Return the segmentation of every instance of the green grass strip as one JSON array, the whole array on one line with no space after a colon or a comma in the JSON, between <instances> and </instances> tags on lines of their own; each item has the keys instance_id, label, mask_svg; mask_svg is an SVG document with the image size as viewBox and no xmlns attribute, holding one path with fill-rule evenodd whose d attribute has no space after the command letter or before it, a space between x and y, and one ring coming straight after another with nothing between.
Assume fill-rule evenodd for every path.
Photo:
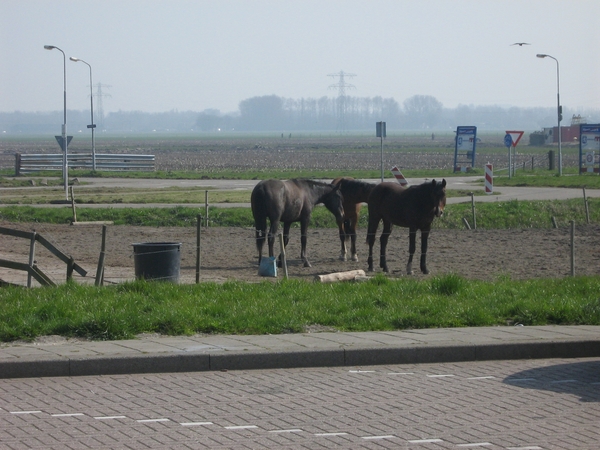
<instances>
[{"instance_id":1,"label":"green grass strip","mask_svg":"<svg viewBox=\"0 0 600 450\"><path fill-rule=\"evenodd\" d=\"M571 199L569 200L534 201L522 201L514 200L506 202L476 203L477 228L511 229L520 228L552 228L552 216L562 225L566 225L572 220L579 224L587 222L584 199ZM168 208L77 208L77 221L112 221L117 225L155 226L195 226L199 214L203 215L205 210L196 208L176 206ZM0 208L0 220L10 222L70 223L72 219L72 212L70 208L50 208L23 206L9 206ZM250 208L225 208L209 207L210 226L239 227L253 227L253 220ZM433 228L454 229L464 228L463 217L472 222L471 203L447 205L443 217L433 221ZM336 227L334 216L323 207L316 207L312 215L311 226L323 228ZM588 198L588 204L591 224L600 222L600 198ZM367 228L368 208L363 208L359 223L359 228Z\"/></svg>"},{"instance_id":2,"label":"green grass strip","mask_svg":"<svg viewBox=\"0 0 600 450\"><path fill-rule=\"evenodd\" d=\"M99 287L69 283L57 287L28 289L10 286L0 290L0 341L8 342L20 339L30 340L42 335L57 335L103 340L133 339L137 334L154 332L169 335L188 335L196 333L257 334L302 332L309 325L321 325L341 331L367 331L446 327L487 326L519 324L528 325L600 325L600 277L574 277L555 279L512 280L503 276L495 281L473 281L451 274L423 280L407 279L392 280L379 275L364 283L320 284L294 280L254 283L234 282L191 285L138 281L107 287Z\"/></svg>"}]
</instances>

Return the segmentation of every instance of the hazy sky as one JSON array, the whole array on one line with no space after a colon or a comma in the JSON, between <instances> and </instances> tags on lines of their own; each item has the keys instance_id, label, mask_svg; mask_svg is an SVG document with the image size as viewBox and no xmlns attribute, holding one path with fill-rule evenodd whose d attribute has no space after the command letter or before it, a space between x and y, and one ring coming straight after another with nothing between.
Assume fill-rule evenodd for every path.
<instances>
[{"instance_id":1,"label":"hazy sky","mask_svg":"<svg viewBox=\"0 0 600 450\"><path fill-rule=\"evenodd\" d=\"M141 110L151 112L217 109L224 113L238 110L239 101L255 96L272 95L294 99L337 95L337 90L328 88L340 80L327 75L342 72L357 75L345 80L356 88L346 90L349 96L395 98L400 104L413 95L432 95L450 109L459 105L556 106L556 61L536 58L537 53L547 53L559 60L561 103L570 108L600 108L600 0L95 0L0 0L0 111L63 111L63 56L58 50L44 51L45 44L61 47L67 58L67 109L84 110L89 107L89 67L68 60L71 55L83 59L93 67L93 82L112 86L105 88L104 112ZM529 46L510 46L516 42L529 42Z\"/></svg>"}]
</instances>

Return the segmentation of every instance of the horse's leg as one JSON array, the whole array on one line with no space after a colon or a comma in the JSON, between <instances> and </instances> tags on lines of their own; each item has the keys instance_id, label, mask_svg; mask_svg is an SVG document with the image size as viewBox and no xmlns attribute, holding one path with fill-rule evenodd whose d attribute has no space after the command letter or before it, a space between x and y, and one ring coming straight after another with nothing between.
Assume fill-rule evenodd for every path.
<instances>
[{"instance_id":1,"label":"horse's leg","mask_svg":"<svg viewBox=\"0 0 600 450\"><path fill-rule=\"evenodd\" d=\"M344 229L348 227L348 221L343 222L345 223L339 225L339 234L341 245L341 250L339 259L342 261L346 261L347 260L346 255L347 251L346 250L346 246L347 230Z\"/></svg>"},{"instance_id":2,"label":"horse's leg","mask_svg":"<svg viewBox=\"0 0 600 450\"><path fill-rule=\"evenodd\" d=\"M382 233L380 237L380 266L385 273L389 272L386 260L386 249L389 237L391 233L392 223L384 219L384 223Z\"/></svg>"},{"instance_id":3,"label":"horse's leg","mask_svg":"<svg viewBox=\"0 0 600 450\"><path fill-rule=\"evenodd\" d=\"M409 257L406 269L406 271L408 275L412 275L413 274L412 265L413 257L416 250L416 237L417 229L413 227L409 228Z\"/></svg>"},{"instance_id":4,"label":"horse's leg","mask_svg":"<svg viewBox=\"0 0 600 450\"><path fill-rule=\"evenodd\" d=\"M373 247L375 242L376 234L380 219L380 217L372 217L375 215L370 212L369 216L367 232L367 242L369 247L368 258L367 260L368 264L368 272L374 272L373 265Z\"/></svg>"},{"instance_id":5,"label":"horse's leg","mask_svg":"<svg viewBox=\"0 0 600 450\"><path fill-rule=\"evenodd\" d=\"M358 204L355 215L350 220L350 233L351 245L350 249L351 255L351 260L357 262L358 262L358 259L356 247L356 241L357 237L356 232L357 224L358 224L360 204Z\"/></svg>"},{"instance_id":6,"label":"horse's leg","mask_svg":"<svg viewBox=\"0 0 600 450\"><path fill-rule=\"evenodd\" d=\"M271 223L269 230L268 238L269 256L272 257L274 256L274 245L275 237L277 233L279 222L278 220L273 220Z\"/></svg>"},{"instance_id":7,"label":"horse's leg","mask_svg":"<svg viewBox=\"0 0 600 450\"><path fill-rule=\"evenodd\" d=\"M264 244L266 239L267 229L267 225L266 218L260 220L255 223L256 245L259 255L258 260L259 265L262 258L262 252Z\"/></svg>"},{"instance_id":8,"label":"horse's leg","mask_svg":"<svg viewBox=\"0 0 600 450\"><path fill-rule=\"evenodd\" d=\"M301 221L301 258L304 263L304 267L312 267L308 260L306 255L307 233L309 219L302 218Z\"/></svg>"},{"instance_id":9,"label":"horse's leg","mask_svg":"<svg viewBox=\"0 0 600 450\"><path fill-rule=\"evenodd\" d=\"M429 231L428 229L426 230L422 230L421 233L421 251L420 268L423 274L429 274L429 270L427 268L426 262L426 258L428 243L428 239Z\"/></svg>"}]
</instances>

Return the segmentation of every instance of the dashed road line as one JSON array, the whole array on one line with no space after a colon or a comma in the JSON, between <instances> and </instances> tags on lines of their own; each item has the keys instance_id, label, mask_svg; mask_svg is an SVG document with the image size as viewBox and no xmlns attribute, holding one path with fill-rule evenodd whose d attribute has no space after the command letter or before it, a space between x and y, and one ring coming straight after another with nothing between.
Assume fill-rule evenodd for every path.
<instances>
[{"instance_id":1,"label":"dashed road line","mask_svg":"<svg viewBox=\"0 0 600 450\"><path fill-rule=\"evenodd\" d=\"M196 426L200 426L213 425L213 422L183 422L185 423L180 423L181 426L189 426L187 427Z\"/></svg>"},{"instance_id":2,"label":"dashed road line","mask_svg":"<svg viewBox=\"0 0 600 450\"><path fill-rule=\"evenodd\" d=\"M126 419L127 417L123 415L119 416L102 416L94 417L94 419L101 420L109 420L122 419Z\"/></svg>"}]
</instances>

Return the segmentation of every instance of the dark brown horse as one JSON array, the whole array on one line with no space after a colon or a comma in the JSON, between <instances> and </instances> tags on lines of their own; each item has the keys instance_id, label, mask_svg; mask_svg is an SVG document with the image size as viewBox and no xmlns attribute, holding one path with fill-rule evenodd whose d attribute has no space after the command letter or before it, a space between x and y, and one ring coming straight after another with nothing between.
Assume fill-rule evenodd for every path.
<instances>
[{"instance_id":1,"label":"dark brown horse","mask_svg":"<svg viewBox=\"0 0 600 450\"><path fill-rule=\"evenodd\" d=\"M428 237L434 218L442 216L446 201L446 195L445 191L446 179L439 183L434 180L419 185L406 188L396 183L386 182L376 185L371 194L368 201L369 219L368 223L367 240L369 247L368 270L373 272L373 262L372 251L379 222L383 219L383 229L380 239L380 266L385 272L389 272L386 260L386 248L393 224L409 228L409 260L406 268L407 274L412 274L412 262L416 247L416 236L417 230L421 230L421 250L420 269L425 274L429 273L426 264Z\"/></svg>"},{"instance_id":2,"label":"dark brown horse","mask_svg":"<svg viewBox=\"0 0 600 450\"><path fill-rule=\"evenodd\" d=\"M340 260L347 261L347 245L349 239L350 241L350 257L352 261L358 261L356 249L356 229L360 214L362 203L367 202L370 193L376 185L372 183L357 180L351 177L338 177L333 180L332 184L339 186L343 197L343 206L345 219L343 226L339 225L339 233L341 244Z\"/></svg>"},{"instance_id":3,"label":"dark brown horse","mask_svg":"<svg viewBox=\"0 0 600 450\"><path fill-rule=\"evenodd\" d=\"M270 225L268 236L269 256L274 256L273 246L279 223L283 221L284 248L289 243L289 231L292 223L299 221L301 230L301 258L304 263L304 267L311 267L306 255L307 231L313 208L317 204L322 203L334 214L338 225L342 225L344 220L343 209L343 198L338 186L306 179L292 179L285 181L271 179L259 182L252 191L251 198L251 204L256 233L256 244L259 254L259 265L262 258L262 250L267 234L267 218L269 219Z\"/></svg>"}]
</instances>

